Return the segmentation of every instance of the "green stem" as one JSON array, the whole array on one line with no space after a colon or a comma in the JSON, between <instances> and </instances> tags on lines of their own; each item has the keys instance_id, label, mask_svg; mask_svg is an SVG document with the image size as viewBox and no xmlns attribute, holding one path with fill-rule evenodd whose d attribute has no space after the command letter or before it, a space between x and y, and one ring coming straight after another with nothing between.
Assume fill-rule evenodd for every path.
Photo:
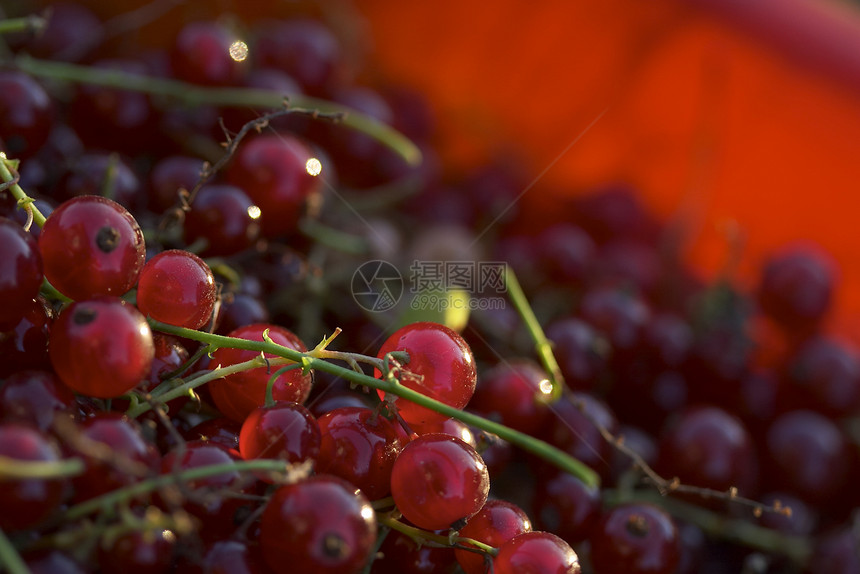
<instances>
[{"instance_id":1,"label":"green stem","mask_svg":"<svg viewBox=\"0 0 860 574\"><path fill-rule=\"evenodd\" d=\"M561 398L564 388L564 380L559 366L552 350L552 344L547 338L528 301L514 272L510 267L506 265L505 278L505 283L508 295L521 317L535 344L535 350L542 365L549 375L552 388L550 400L554 402Z\"/></svg>"},{"instance_id":2,"label":"green stem","mask_svg":"<svg viewBox=\"0 0 860 574\"><path fill-rule=\"evenodd\" d=\"M30 571L17 551L1 528L0 531L0 565L5 566L8 570L9 574L30 574Z\"/></svg>"},{"instance_id":3,"label":"green stem","mask_svg":"<svg viewBox=\"0 0 860 574\"><path fill-rule=\"evenodd\" d=\"M12 160L8 159L3 152L0 152L0 178L4 184L16 180L16 178L12 173L9 166ZM14 198L21 204L32 200L17 183L14 183L8 188ZM29 208L32 212L33 216L33 221L41 228L45 222L45 216L31 202Z\"/></svg>"},{"instance_id":4,"label":"green stem","mask_svg":"<svg viewBox=\"0 0 860 574\"><path fill-rule=\"evenodd\" d=\"M545 442L495 422L435 400L392 380L375 378L298 351L263 341L252 341L211 334L165 324L150 319L150 324L154 330L195 340L218 347L234 348L269 353L297 363L301 363L305 368L314 369L332 374L354 383L378 389L415 403L493 434L550 462L559 468L572 474L590 486L598 486L600 481L598 475L590 468L563 451ZM223 371L210 378L219 378L224 376ZM137 416L130 412L129 416Z\"/></svg>"},{"instance_id":5,"label":"green stem","mask_svg":"<svg viewBox=\"0 0 860 574\"><path fill-rule=\"evenodd\" d=\"M90 84L125 90L131 90L171 98L192 106L239 106L246 107L279 108L283 106L285 95L274 91L246 88L208 88L182 82L119 71L37 59L21 54L14 61L17 68L30 75L64 81ZM331 102L301 95L290 95L290 108L306 113L346 113L341 122L346 126L368 135L391 149L412 166L421 163L421 153L418 147L407 138L392 128L366 115Z\"/></svg>"},{"instance_id":6,"label":"green stem","mask_svg":"<svg viewBox=\"0 0 860 574\"><path fill-rule=\"evenodd\" d=\"M0 35L12 33L17 33L24 32L28 33L37 32L43 30L47 24L46 19L40 16L30 15L30 16L0 20Z\"/></svg>"},{"instance_id":7,"label":"green stem","mask_svg":"<svg viewBox=\"0 0 860 574\"><path fill-rule=\"evenodd\" d=\"M479 541L469 538L457 536L451 537L437 534L408 525L396 519L389 515L383 515L378 517L379 523L408 536L414 540L419 541L429 541L444 546L449 547L453 544L476 548L485 553L495 556L498 552L496 548Z\"/></svg>"},{"instance_id":8,"label":"green stem","mask_svg":"<svg viewBox=\"0 0 860 574\"><path fill-rule=\"evenodd\" d=\"M85 465L81 459L76 458L54 461L29 461L12 458L0 455L0 479L51 479L78 476L83 473Z\"/></svg>"},{"instance_id":9,"label":"green stem","mask_svg":"<svg viewBox=\"0 0 860 574\"><path fill-rule=\"evenodd\" d=\"M152 398L157 398L159 402L166 403L174 399L187 395L188 391L214 380L222 378L232 374L256 368L260 368L268 366L278 366L295 362L289 359L265 359L261 356L247 361L226 367L219 367L209 371L203 371L198 375L185 381L184 383L157 395L153 394ZM152 409L152 404L148 402L142 402L131 407L125 414L131 418L135 418ZM221 337L229 341L239 340ZM192 333L201 333L197 331L187 330ZM151 320L152 324L156 322Z\"/></svg>"},{"instance_id":10,"label":"green stem","mask_svg":"<svg viewBox=\"0 0 860 574\"><path fill-rule=\"evenodd\" d=\"M67 511L63 517L64 521L72 521L103 509L113 510L121 503L173 484L192 481L231 472L258 471L278 471L287 472L287 463L281 460L263 459L255 459L197 467L177 473L165 474L114 490L103 495L86 501L74 506Z\"/></svg>"}]
</instances>

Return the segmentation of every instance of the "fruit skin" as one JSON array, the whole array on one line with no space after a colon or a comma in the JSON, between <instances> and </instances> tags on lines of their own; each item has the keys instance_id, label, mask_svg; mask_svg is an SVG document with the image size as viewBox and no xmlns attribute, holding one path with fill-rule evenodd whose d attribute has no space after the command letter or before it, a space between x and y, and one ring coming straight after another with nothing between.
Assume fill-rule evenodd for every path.
<instances>
[{"instance_id":1,"label":"fruit skin","mask_svg":"<svg viewBox=\"0 0 860 574\"><path fill-rule=\"evenodd\" d=\"M43 277L42 259L36 240L16 222L0 216L0 302L0 331L11 329L21 320L26 312L28 303L38 295Z\"/></svg>"},{"instance_id":2,"label":"fruit skin","mask_svg":"<svg viewBox=\"0 0 860 574\"><path fill-rule=\"evenodd\" d=\"M402 367L406 372L400 379L400 383L411 389L459 409L467 405L475 390L477 375L474 358L468 345L458 333L441 324L429 322L417 322L405 326L393 333L383 344L377 356L381 358L393 351L406 351L409 355L409 362ZM396 404L399 413L408 423L426 423L445 419L450 417L403 399L397 399ZM386 397L384 391L377 391L381 399ZM376 370L377 378L382 374Z\"/></svg>"},{"instance_id":3,"label":"fruit skin","mask_svg":"<svg viewBox=\"0 0 860 574\"><path fill-rule=\"evenodd\" d=\"M241 188L262 211L260 218L261 234L264 238L271 239L291 233L297 224L309 196L318 192L322 184L307 172L306 163L312 156L306 145L299 140L287 134L263 134L242 144L227 171L226 177L228 182Z\"/></svg>"},{"instance_id":4,"label":"fruit skin","mask_svg":"<svg viewBox=\"0 0 860 574\"><path fill-rule=\"evenodd\" d=\"M210 320L216 299L216 288L213 274L208 265L198 256L190 252L182 250L168 250L156 255L145 264L140 274L137 295L137 306L143 314L161 322L197 330Z\"/></svg>"},{"instance_id":5,"label":"fruit skin","mask_svg":"<svg viewBox=\"0 0 860 574\"><path fill-rule=\"evenodd\" d=\"M656 506L645 503L626 503L613 508L604 514L591 536L591 556L592 566L596 574L614 574L621 572L628 574L670 574L674 572L680 558L680 543L677 528L669 515Z\"/></svg>"},{"instance_id":6,"label":"fruit skin","mask_svg":"<svg viewBox=\"0 0 860 574\"><path fill-rule=\"evenodd\" d=\"M49 357L56 373L67 386L79 393L97 398L115 398L134 388L149 375L155 352L152 333L145 319L134 306L116 297L99 297L94 299L74 303L64 310L53 324L49 340Z\"/></svg>"},{"instance_id":7,"label":"fruit skin","mask_svg":"<svg viewBox=\"0 0 860 574\"><path fill-rule=\"evenodd\" d=\"M493 560L493 574L580 574L581 570L578 557L569 544L554 534L540 531L533 531L520 534L512 538L499 547L498 555Z\"/></svg>"},{"instance_id":8,"label":"fruit skin","mask_svg":"<svg viewBox=\"0 0 860 574\"><path fill-rule=\"evenodd\" d=\"M122 296L133 287L145 262L145 244L142 231L133 216L120 204L100 196L81 196L63 203L47 218L39 238L46 278L62 293L72 299L79 300L102 295Z\"/></svg>"},{"instance_id":9,"label":"fruit skin","mask_svg":"<svg viewBox=\"0 0 860 574\"><path fill-rule=\"evenodd\" d=\"M405 518L417 526L429 530L438 530L454 527L476 514L486 502L489 491L489 474L486 466L474 448L456 437L442 434L426 434L415 439L404 447L393 466L391 482L392 495L398 508Z\"/></svg>"},{"instance_id":10,"label":"fruit skin","mask_svg":"<svg viewBox=\"0 0 860 574\"><path fill-rule=\"evenodd\" d=\"M281 402L269 407L265 406L257 408L250 413L242 425L239 436L239 451L246 460L263 458L284 460L290 463L300 463L306 460L316 461L320 452L320 429L316 419L306 408L296 403L288 402Z\"/></svg>"},{"instance_id":11,"label":"fruit skin","mask_svg":"<svg viewBox=\"0 0 860 574\"><path fill-rule=\"evenodd\" d=\"M281 486L272 496L263 513L260 528L260 542L265 561L275 574L292 574L298 572L326 574L355 574L363 569L376 540L376 517L366 497L352 485L342 479L327 475L317 475L301 482Z\"/></svg>"},{"instance_id":12,"label":"fruit skin","mask_svg":"<svg viewBox=\"0 0 860 574\"><path fill-rule=\"evenodd\" d=\"M12 479L0 478L0 529L7 531L34 527L47 518L58 508L63 499L65 480L32 479ZM14 461L55 462L60 460L60 454L56 445L40 432L27 426L16 423L0 424L0 455Z\"/></svg>"},{"instance_id":13,"label":"fruit skin","mask_svg":"<svg viewBox=\"0 0 860 574\"><path fill-rule=\"evenodd\" d=\"M515 536L532 530L531 522L523 510L514 504L503 500L488 500L483 507L459 532L460 537L470 538L497 548ZM455 554L457 561L466 574L485 574L485 555L461 549L456 549Z\"/></svg>"},{"instance_id":14,"label":"fruit skin","mask_svg":"<svg viewBox=\"0 0 860 574\"><path fill-rule=\"evenodd\" d=\"M274 371L270 372L265 366L236 373L212 382L208 386L216 406L224 415L240 423L256 408L264 404L267 382ZM312 381L312 375L303 373L302 369L294 369L279 376L273 386L272 396L275 401L287 401L303 404L310 392ZM306 345L294 334L285 328L271 324L252 324L233 331L227 336L254 341L262 341L264 332L268 330L268 336L277 344L302 352L307 351ZM245 350L220 348L213 353L211 363L213 367L220 364L222 367L247 361L259 356L260 352ZM265 357L274 358L268 352Z\"/></svg>"}]
</instances>

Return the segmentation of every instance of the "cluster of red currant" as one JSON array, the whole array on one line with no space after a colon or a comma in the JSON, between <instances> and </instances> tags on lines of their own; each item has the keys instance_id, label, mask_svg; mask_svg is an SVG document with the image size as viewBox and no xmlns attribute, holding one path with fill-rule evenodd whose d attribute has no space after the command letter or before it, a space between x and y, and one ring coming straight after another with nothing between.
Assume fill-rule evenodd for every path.
<instances>
[{"instance_id":1,"label":"cluster of red currant","mask_svg":"<svg viewBox=\"0 0 860 574\"><path fill-rule=\"evenodd\" d=\"M221 22L188 20L168 47L145 53L83 5L60 2L47 20L23 18L18 33L1 36L9 69L0 72L0 435L0 573L252 573L635 574L860 572L853 512L860 504L850 486L858 473L856 415L860 406L860 359L852 347L821 330L836 286L833 264L813 247L794 247L772 257L753 297L724 281L702 284L661 241L671 233L648 215L629 188L616 186L571 201L538 227L517 201L528 182L506 158L466 173L450 173L434 159L432 113L422 98L398 86L358 86L338 34L308 15L248 28L241 36ZM507 306L476 306L467 316L407 311L366 312L351 296L353 271L371 259L429 263L508 262ZM336 330L311 349L304 342ZM287 94L293 107L274 111ZM425 161L409 165L419 148Z\"/></svg>"}]
</instances>

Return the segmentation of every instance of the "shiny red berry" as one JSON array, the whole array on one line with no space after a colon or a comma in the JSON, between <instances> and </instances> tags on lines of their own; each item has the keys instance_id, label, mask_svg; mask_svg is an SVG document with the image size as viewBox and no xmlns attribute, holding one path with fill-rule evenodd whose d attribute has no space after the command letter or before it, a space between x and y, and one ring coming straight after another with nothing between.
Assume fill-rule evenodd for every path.
<instances>
[{"instance_id":1,"label":"shiny red berry","mask_svg":"<svg viewBox=\"0 0 860 574\"><path fill-rule=\"evenodd\" d=\"M42 254L46 279L63 294L75 300L85 299L100 295L121 296L134 286L145 260L145 245L142 231L132 215L117 202L98 196L82 196L63 203L47 218L40 237L39 244Z\"/></svg>"},{"instance_id":2,"label":"shiny red berry","mask_svg":"<svg viewBox=\"0 0 860 574\"><path fill-rule=\"evenodd\" d=\"M533 531L520 534L512 538L500 546L498 554L493 561L493 573L498 574L520 574L526 572L544 574L580 574L581 570L578 556L567 542L555 535L547 532Z\"/></svg>"},{"instance_id":3,"label":"shiny red berry","mask_svg":"<svg viewBox=\"0 0 860 574\"><path fill-rule=\"evenodd\" d=\"M364 568L376 540L376 521L375 514L366 497L356 488L340 478L326 475L318 475L303 481L282 486L273 494L265 509L260 526L260 543L266 563L277 574L291 574L295 572L315 572L321 574L356 574Z\"/></svg>"},{"instance_id":4,"label":"shiny red berry","mask_svg":"<svg viewBox=\"0 0 860 574\"><path fill-rule=\"evenodd\" d=\"M341 477L358 487L371 500L382 498L389 493L393 465L402 447L401 441L393 424L379 414L368 408L356 407L343 407L332 410L318 418L322 439L319 457L316 467L317 471Z\"/></svg>"},{"instance_id":5,"label":"shiny red berry","mask_svg":"<svg viewBox=\"0 0 860 574\"><path fill-rule=\"evenodd\" d=\"M489 476L485 463L473 448L458 438L441 434L426 434L415 439L404 447L394 464L392 472L391 490L396 505L405 518L419 527L430 530L457 528L479 511L486 501L489 493Z\"/></svg>"},{"instance_id":6,"label":"shiny red berry","mask_svg":"<svg viewBox=\"0 0 860 574\"><path fill-rule=\"evenodd\" d=\"M251 412L242 425L239 437L239 449L242 457L249 460L257 458L280 459L293 463L316 460L319 456L321 436L319 426L316 419L305 407L293 402L281 402L271 406L261 406Z\"/></svg>"},{"instance_id":7,"label":"shiny red berry","mask_svg":"<svg viewBox=\"0 0 860 574\"><path fill-rule=\"evenodd\" d=\"M169 250L158 254L146 263L140 273L137 295L137 306L144 315L168 324L197 330L210 320L216 299L216 288L213 274L208 265L198 256L190 252L182 250Z\"/></svg>"},{"instance_id":8,"label":"shiny red berry","mask_svg":"<svg viewBox=\"0 0 860 574\"><path fill-rule=\"evenodd\" d=\"M515 504L502 500L493 500L487 501L479 512L471 518L459 532L460 536L481 542L493 547L499 547L515 536L532 530L532 524L525 512ZM486 566L489 561L489 556L466 550L456 549L455 554L458 562L466 574L484 574L487 570Z\"/></svg>"},{"instance_id":9,"label":"shiny red berry","mask_svg":"<svg viewBox=\"0 0 860 574\"><path fill-rule=\"evenodd\" d=\"M441 324L429 322L418 322L403 327L391 335L383 344L378 354L381 359L390 352L406 351L410 360L400 368L400 381L404 386L459 409L465 408L475 391L477 376L474 358L468 345L458 333ZM395 403L401 416L409 423L425 423L449 417L410 401L398 398ZM384 391L377 391L381 399L385 397Z\"/></svg>"},{"instance_id":10,"label":"shiny red berry","mask_svg":"<svg viewBox=\"0 0 860 574\"><path fill-rule=\"evenodd\" d=\"M233 374L213 382L208 385L217 408L226 416L241 423L254 409L264 404L268 380L275 372L263 366ZM311 374L304 374L300 368L282 373L274 382L272 394L274 400L292 402L303 404L310 392L312 380ZM308 351L303 342L292 332L280 326L269 324L254 324L242 327L232 332L227 336L254 341L263 341L263 332L268 331L269 337L277 344L302 352ZM211 366L229 366L250 360L260 355L259 351L219 348L212 356ZM274 355L266 354L270 359Z\"/></svg>"},{"instance_id":11,"label":"shiny red berry","mask_svg":"<svg viewBox=\"0 0 860 574\"><path fill-rule=\"evenodd\" d=\"M50 359L56 373L65 384L81 394L102 398L114 398L128 392L149 376L154 354L152 333L145 319L135 307L116 297L101 297L95 299L73 303L63 311L53 325L50 333L49 348Z\"/></svg>"}]
</instances>

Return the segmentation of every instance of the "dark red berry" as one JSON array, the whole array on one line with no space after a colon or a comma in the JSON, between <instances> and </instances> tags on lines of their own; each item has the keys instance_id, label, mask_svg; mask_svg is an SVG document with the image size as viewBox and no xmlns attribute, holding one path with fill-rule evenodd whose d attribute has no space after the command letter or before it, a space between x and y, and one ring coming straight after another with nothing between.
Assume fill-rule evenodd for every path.
<instances>
[{"instance_id":1,"label":"dark red berry","mask_svg":"<svg viewBox=\"0 0 860 574\"><path fill-rule=\"evenodd\" d=\"M614 574L621 572L632 574L670 574L674 572L679 561L680 551L680 542L677 528L669 515L657 507L649 504L639 503L630 503L617 506L606 512L590 537L591 545L591 561L595 574Z\"/></svg>"},{"instance_id":2,"label":"dark red berry","mask_svg":"<svg viewBox=\"0 0 860 574\"><path fill-rule=\"evenodd\" d=\"M5 379L0 389L0 421L14 421L32 425L45 432L53 426L54 419L57 415L73 413L75 403L75 396L72 390L67 387L51 372L38 370L19 371Z\"/></svg>"},{"instance_id":3,"label":"dark red berry","mask_svg":"<svg viewBox=\"0 0 860 574\"><path fill-rule=\"evenodd\" d=\"M295 20L274 22L262 28L254 47L259 63L263 66L281 70L297 81L311 94L321 94L336 78L340 61L340 48L334 34L319 22L306 19L293 19Z\"/></svg>"},{"instance_id":4,"label":"dark red berry","mask_svg":"<svg viewBox=\"0 0 860 574\"><path fill-rule=\"evenodd\" d=\"M211 86L232 85L238 83L241 72L241 65L230 56L230 47L237 39L218 23L201 21L186 24L176 37L171 53L171 61L173 72L177 78L187 82Z\"/></svg>"},{"instance_id":5,"label":"dark red berry","mask_svg":"<svg viewBox=\"0 0 860 574\"><path fill-rule=\"evenodd\" d=\"M271 239L293 232L303 211L308 198L319 191L321 182L309 173L306 166L312 156L310 150L301 141L287 134L264 134L244 143L239 149L227 171L228 181L244 190L261 212L259 220L262 236Z\"/></svg>"},{"instance_id":6,"label":"dark red berry","mask_svg":"<svg viewBox=\"0 0 860 574\"><path fill-rule=\"evenodd\" d=\"M20 71L0 71L0 129L4 142L4 150L9 158L24 159L35 154L47 140L55 115L53 103L44 88L31 77Z\"/></svg>"},{"instance_id":7,"label":"dark red berry","mask_svg":"<svg viewBox=\"0 0 860 574\"><path fill-rule=\"evenodd\" d=\"M263 514L260 529L260 543L266 563L277 574L291 574L295 572L317 572L323 574L356 574L364 568L376 539L376 521L375 514L366 497L353 486L339 478L325 475L318 475L300 482L282 486L272 495Z\"/></svg>"},{"instance_id":8,"label":"dark red berry","mask_svg":"<svg viewBox=\"0 0 860 574\"><path fill-rule=\"evenodd\" d=\"M0 216L0 302L0 331L11 329L22 319L28 308L28 304L38 295L43 279L42 259L37 241L16 222Z\"/></svg>"},{"instance_id":9,"label":"dark red berry","mask_svg":"<svg viewBox=\"0 0 860 574\"><path fill-rule=\"evenodd\" d=\"M549 478L540 478L536 488L534 504L535 525L541 529L549 531L561 537L569 543L574 544L586 539L590 534L601 514L600 488L587 485L571 474L560 472Z\"/></svg>"},{"instance_id":10,"label":"dark red berry","mask_svg":"<svg viewBox=\"0 0 860 574\"><path fill-rule=\"evenodd\" d=\"M290 463L299 463L307 461L316 461L320 453L321 432L316 418L304 407L296 403L288 402L280 402L270 407L264 406L257 408L249 414L242 425L239 437L239 449L242 456L248 460L257 458L282 459Z\"/></svg>"},{"instance_id":11,"label":"dark red berry","mask_svg":"<svg viewBox=\"0 0 860 574\"><path fill-rule=\"evenodd\" d=\"M551 415L550 408L548 403L552 392L552 386L545 371L536 362L517 358L501 362L483 376L477 385L474 396L469 404L470 409L512 428L528 434L534 434L543 430Z\"/></svg>"},{"instance_id":12,"label":"dark red berry","mask_svg":"<svg viewBox=\"0 0 860 574\"><path fill-rule=\"evenodd\" d=\"M830 307L836 280L836 268L831 258L816 245L793 245L775 253L765 262L758 294L758 299L763 311L769 316L786 327L798 329L810 329L820 322Z\"/></svg>"},{"instance_id":13,"label":"dark red berry","mask_svg":"<svg viewBox=\"0 0 860 574\"><path fill-rule=\"evenodd\" d=\"M190 212L185 215L184 229L185 241L190 244L202 240L206 241L200 253L205 256L229 256L249 248L260 235L259 209L243 190L233 185L222 184L203 186L192 201Z\"/></svg>"},{"instance_id":14,"label":"dark red berry","mask_svg":"<svg viewBox=\"0 0 860 574\"><path fill-rule=\"evenodd\" d=\"M31 528L46 520L59 506L62 501L65 488L65 481L56 479L24 478L9 478L3 477L0 481L0 506L3 510L0 514L0 528L7 531ZM40 432L32 428L15 423L0 424L0 455L12 461L40 462L47 463L60 462L60 455L56 446Z\"/></svg>"}]
</instances>

